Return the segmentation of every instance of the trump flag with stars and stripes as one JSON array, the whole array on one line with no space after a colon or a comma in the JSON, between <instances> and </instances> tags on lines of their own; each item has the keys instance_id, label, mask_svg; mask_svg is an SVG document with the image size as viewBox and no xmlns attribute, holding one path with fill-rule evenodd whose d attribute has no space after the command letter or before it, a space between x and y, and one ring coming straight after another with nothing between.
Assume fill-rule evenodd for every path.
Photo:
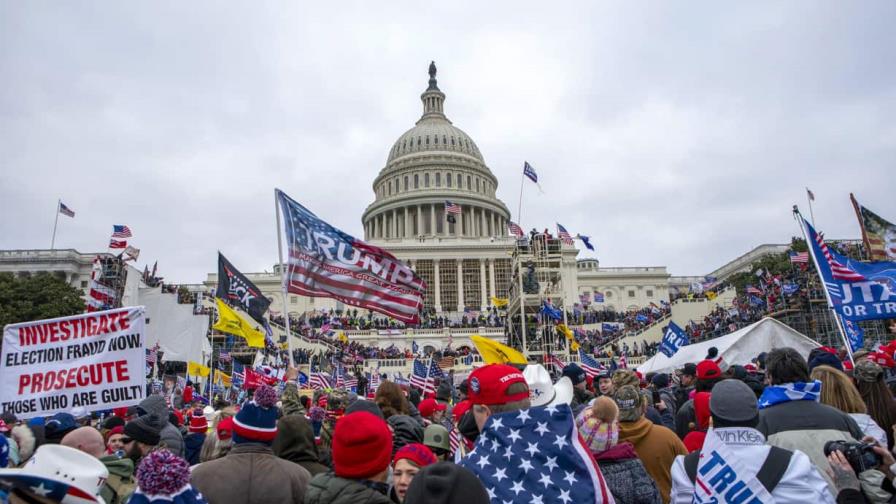
<instances>
[{"instance_id":1,"label":"trump flag with stars and stripes","mask_svg":"<svg viewBox=\"0 0 896 504\"><path fill-rule=\"evenodd\" d=\"M829 296L833 309L846 320L854 321L892 318L896 317L896 262L874 262L866 263L841 255L829 248L822 234L816 231L810 223L801 218L810 252Z\"/></svg>"},{"instance_id":2,"label":"trump flag with stars and stripes","mask_svg":"<svg viewBox=\"0 0 896 504\"><path fill-rule=\"evenodd\" d=\"M535 408L492 415L487 420L473 450L459 463L476 474L488 493L491 503L498 504L506 502L538 504L557 503L567 504L602 503L614 502L598 466L582 442L575 425L573 412L567 404Z\"/></svg>"},{"instance_id":3,"label":"trump flag with stars and stripes","mask_svg":"<svg viewBox=\"0 0 896 504\"><path fill-rule=\"evenodd\" d=\"M389 252L361 241L325 222L281 191L276 189L277 199L285 221L284 226L288 249L288 275L285 280L287 289L290 293L313 297L329 297L346 304L375 311L408 324L418 323L427 285L415 272Z\"/></svg>"}]
</instances>

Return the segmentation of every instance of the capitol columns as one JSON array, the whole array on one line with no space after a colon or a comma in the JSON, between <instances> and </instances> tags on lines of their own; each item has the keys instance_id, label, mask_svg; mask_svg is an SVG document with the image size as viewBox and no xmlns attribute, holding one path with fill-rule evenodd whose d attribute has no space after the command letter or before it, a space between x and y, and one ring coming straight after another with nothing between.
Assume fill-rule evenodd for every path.
<instances>
[{"instance_id":1,"label":"capitol columns","mask_svg":"<svg viewBox=\"0 0 896 504\"><path fill-rule=\"evenodd\" d=\"M483 258L479 260L480 266L480 279L481 301L481 310L485 311L488 305L488 302L486 286L486 259Z\"/></svg>"},{"instance_id":2,"label":"capitol columns","mask_svg":"<svg viewBox=\"0 0 896 504\"><path fill-rule=\"evenodd\" d=\"M489 281L490 293L489 293L491 297L496 297L495 269L495 258L488 258L489 266Z\"/></svg>"},{"instance_id":3,"label":"capitol columns","mask_svg":"<svg viewBox=\"0 0 896 504\"><path fill-rule=\"evenodd\" d=\"M417 213L416 217L417 223L417 235L424 235L423 226L422 209L422 205L417 205Z\"/></svg>"},{"instance_id":4,"label":"capitol columns","mask_svg":"<svg viewBox=\"0 0 896 504\"><path fill-rule=\"evenodd\" d=\"M406 205L404 208L404 227L401 237L406 238L412 235L410 232L410 219L409 212L410 208Z\"/></svg>"},{"instance_id":5,"label":"capitol columns","mask_svg":"<svg viewBox=\"0 0 896 504\"><path fill-rule=\"evenodd\" d=\"M464 296L463 267L463 260L460 258L456 259L457 269L457 278L458 300L458 312L462 314L464 310L465 304Z\"/></svg>"},{"instance_id":6,"label":"capitol columns","mask_svg":"<svg viewBox=\"0 0 896 504\"><path fill-rule=\"evenodd\" d=\"M437 259L433 259L434 283L434 307L436 312L438 313L442 312L441 296L440 287L440 259L436 258Z\"/></svg>"},{"instance_id":7,"label":"capitol columns","mask_svg":"<svg viewBox=\"0 0 896 504\"><path fill-rule=\"evenodd\" d=\"M392 231L391 237L395 239L398 235L398 226L397 209L393 209L392 212L392 220L391 233Z\"/></svg>"},{"instance_id":8,"label":"capitol columns","mask_svg":"<svg viewBox=\"0 0 896 504\"><path fill-rule=\"evenodd\" d=\"M430 227L431 235L435 236L437 235L436 231L437 227L436 228L435 208L435 204L431 204L430 207L431 212L430 213Z\"/></svg>"}]
</instances>

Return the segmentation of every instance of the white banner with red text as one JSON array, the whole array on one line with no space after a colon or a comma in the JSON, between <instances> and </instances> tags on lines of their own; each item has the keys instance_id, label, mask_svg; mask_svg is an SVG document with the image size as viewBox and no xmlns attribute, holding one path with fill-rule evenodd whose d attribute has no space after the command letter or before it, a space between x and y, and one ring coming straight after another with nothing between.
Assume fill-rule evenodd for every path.
<instances>
[{"instance_id":1,"label":"white banner with red text","mask_svg":"<svg viewBox=\"0 0 896 504\"><path fill-rule=\"evenodd\" d=\"M74 316L7 325L4 329L0 373L0 410L13 412L18 418L28 418L78 410L90 412L138 404L145 397L146 385L145 322L144 307L140 306L87 313Z\"/></svg>"}]
</instances>

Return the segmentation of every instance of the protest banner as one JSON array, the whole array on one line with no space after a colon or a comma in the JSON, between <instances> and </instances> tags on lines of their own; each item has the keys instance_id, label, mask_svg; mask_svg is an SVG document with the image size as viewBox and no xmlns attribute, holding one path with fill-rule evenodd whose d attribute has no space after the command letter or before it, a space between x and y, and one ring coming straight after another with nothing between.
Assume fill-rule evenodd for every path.
<instances>
[{"instance_id":1,"label":"protest banner","mask_svg":"<svg viewBox=\"0 0 896 504\"><path fill-rule=\"evenodd\" d=\"M14 413L20 418L47 416L81 407L88 412L138 404L145 397L146 377L144 338L144 308L140 306L100 311L73 316L7 325L4 329L0 373L0 409Z\"/></svg>"}]
</instances>

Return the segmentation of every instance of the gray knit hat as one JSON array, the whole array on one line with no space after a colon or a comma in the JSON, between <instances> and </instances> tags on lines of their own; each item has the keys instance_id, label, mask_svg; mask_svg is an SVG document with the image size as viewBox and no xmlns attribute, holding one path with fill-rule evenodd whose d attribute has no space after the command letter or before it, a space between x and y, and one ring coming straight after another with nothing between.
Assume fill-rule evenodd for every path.
<instances>
[{"instance_id":1,"label":"gray knit hat","mask_svg":"<svg viewBox=\"0 0 896 504\"><path fill-rule=\"evenodd\" d=\"M726 379L718 383L713 387L710 400L710 411L712 415L730 422L746 422L757 418L759 412L755 394L744 382L734 379Z\"/></svg>"}]
</instances>

